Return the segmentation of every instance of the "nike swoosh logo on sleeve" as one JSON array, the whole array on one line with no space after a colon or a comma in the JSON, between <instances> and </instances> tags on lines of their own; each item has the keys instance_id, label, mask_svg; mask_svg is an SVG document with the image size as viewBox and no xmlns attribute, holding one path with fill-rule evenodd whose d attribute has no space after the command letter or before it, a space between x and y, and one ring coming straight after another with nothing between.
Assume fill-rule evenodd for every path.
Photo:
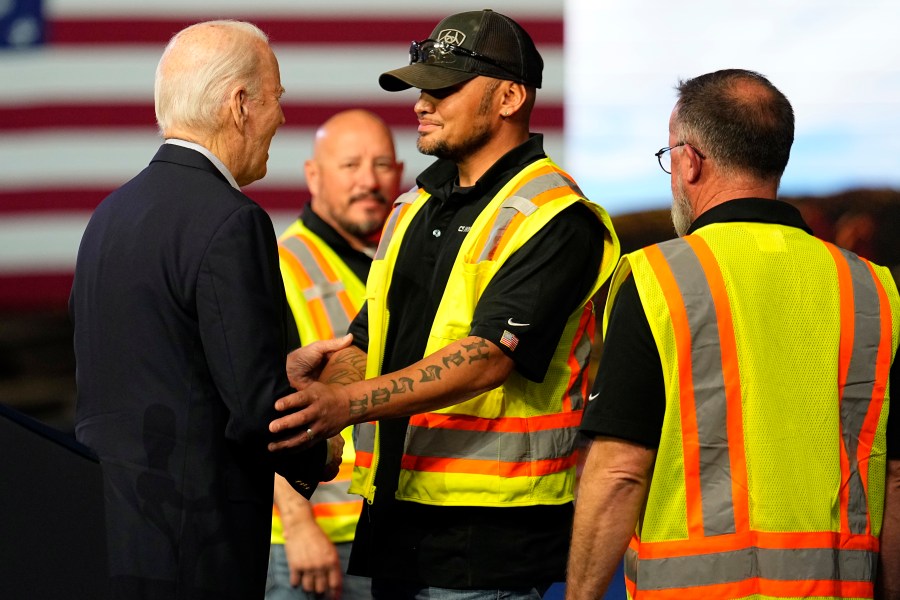
<instances>
[{"instance_id":1,"label":"nike swoosh logo on sleeve","mask_svg":"<svg viewBox=\"0 0 900 600\"><path fill-rule=\"evenodd\" d=\"M531 324L529 323L522 323L516 322L511 318L506 322L511 326L516 327L521 327L528 326Z\"/></svg>"}]
</instances>

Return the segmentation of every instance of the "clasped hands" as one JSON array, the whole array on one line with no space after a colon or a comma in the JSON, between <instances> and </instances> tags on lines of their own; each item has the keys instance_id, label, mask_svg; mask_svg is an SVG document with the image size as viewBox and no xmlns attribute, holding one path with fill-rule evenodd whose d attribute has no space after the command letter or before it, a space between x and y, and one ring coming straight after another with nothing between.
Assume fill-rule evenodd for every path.
<instances>
[{"instance_id":1,"label":"clasped hands","mask_svg":"<svg viewBox=\"0 0 900 600\"><path fill-rule=\"evenodd\" d=\"M286 366L288 379L292 387L297 391L276 401L275 409L289 413L271 422L269 426L270 432L281 435L279 441L270 443L268 449L272 451L304 447L324 438L328 440L330 463L325 475L336 476L343 448L343 439L340 435L341 430L348 424L349 400L339 385L325 385L317 380L332 353L349 347L353 337L349 334L341 338L321 341L302 346L288 355Z\"/></svg>"}]
</instances>

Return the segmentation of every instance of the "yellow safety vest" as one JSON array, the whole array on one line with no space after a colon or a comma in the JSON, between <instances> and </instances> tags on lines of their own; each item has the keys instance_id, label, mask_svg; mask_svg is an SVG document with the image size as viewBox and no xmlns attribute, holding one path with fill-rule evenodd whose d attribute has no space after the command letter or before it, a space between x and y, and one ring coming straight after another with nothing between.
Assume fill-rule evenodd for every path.
<instances>
[{"instance_id":1,"label":"yellow safety vest","mask_svg":"<svg viewBox=\"0 0 900 600\"><path fill-rule=\"evenodd\" d=\"M297 220L279 238L279 259L286 295L303 344L344 334L364 301L365 286L353 272L325 242ZM333 481L320 483L310 500L317 523L334 543L353 541L362 501L349 495L348 491L355 455L352 437L352 426L341 431L345 444L339 473ZM273 507L272 543L284 544L282 524L277 508Z\"/></svg>"},{"instance_id":2,"label":"yellow safety vest","mask_svg":"<svg viewBox=\"0 0 900 600\"><path fill-rule=\"evenodd\" d=\"M527 166L502 188L475 221L455 259L425 347L424 357L469 335L471 320L480 297L497 271L521 246L564 209L579 201L589 207L605 227L603 262L598 274L584 273L593 280L592 288L569 317L543 383L534 383L514 372L502 386L458 405L410 417L396 498L430 505L495 506L561 504L571 500L575 475L575 440L587 390L587 372L594 330L593 296L611 273L619 255L619 244L608 215L601 207L584 199L573 180L548 158ZM367 379L380 374L389 317L386 302L393 268L408 225L430 197L423 189L400 196L388 221L367 284L369 331ZM375 472L378 459L378 423L360 424L357 433L357 457L351 490L373 501Z\"/></svg>"},{"instance_id":3,"label":"yellow safety vest","mask_svg":"<svg viewBox=\"0 0 900 600\"><path fill-rule=\"evenodd\" d=\"M666 410L659 448L645 510L626 554L626 588L630 598L656 600L690 598L872 598L885 483L885 429L889 403L888 374L898 346L900 298L889 271L792 227L758 223L719 223L700 228L694 235L652 246L624 257L613 278L605 323L621 283L632 273L661 359L666 391Z\"/></svg>"}]
</instances>

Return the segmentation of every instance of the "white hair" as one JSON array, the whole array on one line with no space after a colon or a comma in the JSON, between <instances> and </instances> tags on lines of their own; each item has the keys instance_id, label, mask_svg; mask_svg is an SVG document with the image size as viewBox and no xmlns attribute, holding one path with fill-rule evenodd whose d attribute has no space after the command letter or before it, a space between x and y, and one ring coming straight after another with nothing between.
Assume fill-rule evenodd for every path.
<instances>
[{"instance_id":1,"label":"white hair","mask_svg":"<svg viewBox=\"0 0 900 600\"><path fill-rule=\"evenodd\" d=\"M254 97L259 91L259 72L260 55L254 43L247 43L257 39L268 44L268 36L252 23L229 20L215 20L192 25L175 34L167 44L156 70L154 93L156 118L160 132L164 134L174 128L211 134L221 127L219 112L236 85L246 86L249 96ZM202 43L192 34L199 28L218 27L221 32L212 44L207 37L201 37ZM165 68L168 60L179 60L179 68Z\"/></svg>"}]
</instances>

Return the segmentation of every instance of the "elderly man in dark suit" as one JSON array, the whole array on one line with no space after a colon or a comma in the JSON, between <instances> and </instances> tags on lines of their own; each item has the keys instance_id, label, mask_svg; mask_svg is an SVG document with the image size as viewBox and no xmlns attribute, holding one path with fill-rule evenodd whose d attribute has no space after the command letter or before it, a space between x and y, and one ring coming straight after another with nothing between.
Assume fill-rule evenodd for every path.
<instances>
[{"instance_id":1,"label":"elderly man in dark suit","mask_svg":"<svg viewBox=\"0 0 900 600\"><path fill-rule=\"evenodd\" d=\"M165 141L147 168L104 200L94 213L81 241L70 305L75 331L78 394L75 436L98 454L104 466L111 594L115 598L244 599L263 597L268 553L274 470L284 475L302 493L309 495L318 481L336 473L341 444L337 441L320 442L306 451L285 457L268 453L268 424L275 416L274 401L291 390L285 367L289 335L274 232L269 216L239 189L265 175L270 141L285 119L278 100L283 93L278 64L264 33L249 23L219 21L196 24L175 35L165 50L156 72L155 97L157 120Z\"/></svg>"}]
</instances>

